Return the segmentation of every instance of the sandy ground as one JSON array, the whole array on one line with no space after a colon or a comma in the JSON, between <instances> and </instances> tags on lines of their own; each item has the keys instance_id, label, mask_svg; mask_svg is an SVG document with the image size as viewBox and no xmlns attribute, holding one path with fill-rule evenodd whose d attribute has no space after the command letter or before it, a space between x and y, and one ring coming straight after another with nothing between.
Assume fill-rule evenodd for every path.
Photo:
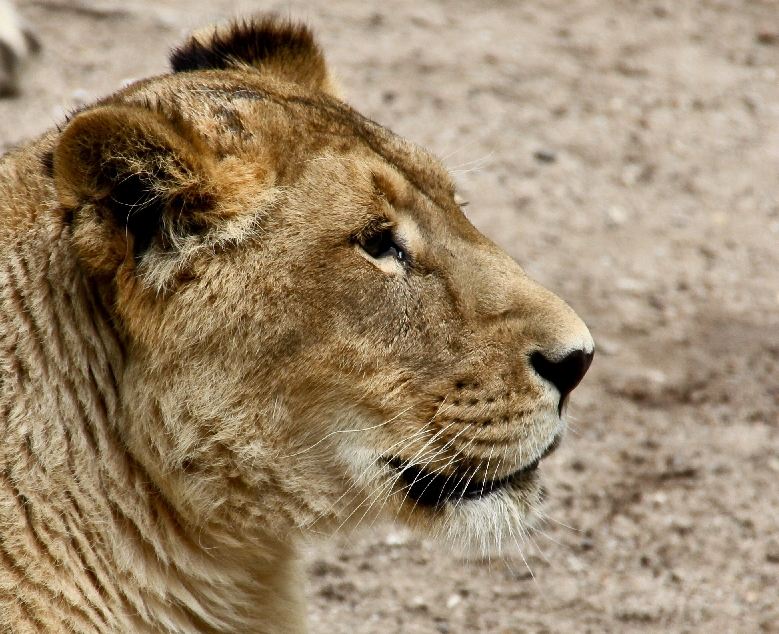
<instances>
[{"instance_id":1,"label":"sandy ground","mask_svg":"<svg viewBox=\"0 0 779 634\"><path fill-rule=\"evenodd\" d=\"M327 633L547 633L654 632L779 633L779 81L779 3L775 0L562 0L334 1L242 4L229 1L79 3L67 0L22 2L21 11L39 33L44 52L29 65L21 99L0 102L0 152L60 122L69 109L119 87L124 81L166 71L166 53L186 29L243 11L273 9L309 20L315 26L351 102L360 111L436 152L457 175L472 221L517 259L529 274L568 300L588 322L599 351L590 374L573 396L570 433L563 447L540 467L550 490L547 518L519 553L474 562L387 524L336 538L310 548L311 631Z\"/></svg>"}]
</instances>

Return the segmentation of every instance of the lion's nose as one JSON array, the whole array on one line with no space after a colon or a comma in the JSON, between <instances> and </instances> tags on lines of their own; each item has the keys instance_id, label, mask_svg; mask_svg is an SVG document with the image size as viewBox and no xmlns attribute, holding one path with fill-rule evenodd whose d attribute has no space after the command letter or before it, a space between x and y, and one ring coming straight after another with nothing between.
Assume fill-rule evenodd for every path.
<instances>
[{"instance_id":1,"label":"lion's nose","mask_svg":"<svg viewBox=\"0 0 779 634\"><path fill-rule=\"evenodd\" d=\"M531 357L531 364L539 375L553 384L560 393L560 412L566 397L579 383L585 375L591 364L594 355L594 351L587 352L583 349L579 349L570 353L559 361L550 361L540 352L535 352Z\"/></svg>"}]
</instances>

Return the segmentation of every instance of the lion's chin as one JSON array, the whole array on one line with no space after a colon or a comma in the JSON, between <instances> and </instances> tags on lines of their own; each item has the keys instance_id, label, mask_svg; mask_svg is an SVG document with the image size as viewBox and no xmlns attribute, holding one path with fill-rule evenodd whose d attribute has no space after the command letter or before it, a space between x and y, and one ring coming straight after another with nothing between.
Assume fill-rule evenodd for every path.
<instances>
[{"instance_id":1,"label":"lion's chin","mask_svg":"<svg viewBox=\"0 0 779 634\"><path fill-rule=\"evenodd\" d=\"M462 467L447 474L436 473L397 456L379 457L368 449L356 450L347 444L341 445L343 459L353 473L351 482L336 502L330 502L326 512L319 514L323 521L315 527L323 533L356 529L359 525L370 524L382 518L400 522L422 535L449 545L466 555L488 556L519 547L539 515L544 496L538 464L559 446L563 430L559 430L531 461L517 470L493 479L484 479L483 474L488 468L482 469L482 478L471 477L474 473Z\"/></svg>"},{"instance_id":2,"label":"lion's chin","mask_svg":"<svg viewBox=\"0 0 779 634\"><path fill-rule=\"evenodd\" d=\"M466 557L486 557L497 556L523 549L523 544L538 516L544 495L538 471L533 470L506 484L496 488L481 497L451 501L432 506L424 506L407 501L401 504L396 517L418 533L455 549Z\"/></svg>"},{"instance_id":3,"label":"lion's chin","mask_svg":"<svg viewBox=\"0 0 779 634\"><path fill-rule=\"evenodd\" d=\"M538 515L544 496L538 470L539 462L554 451L560 444L561 436L557 436L535 460L514 472L497 479L474 482L472 478L464 478L462 472L445 475L432 473L394 458L384 460L394 474L398 485L393 495L397 505L393 504L395 517L419 532L457 547L465 555L488 556L519 548Z\"/></svg>"}]
</instances>

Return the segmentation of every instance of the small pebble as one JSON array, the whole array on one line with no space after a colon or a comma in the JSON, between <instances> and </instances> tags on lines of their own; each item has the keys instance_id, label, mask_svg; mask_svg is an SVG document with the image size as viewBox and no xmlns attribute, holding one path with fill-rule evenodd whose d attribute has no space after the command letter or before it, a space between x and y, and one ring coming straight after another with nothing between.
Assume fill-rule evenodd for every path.
<instances>
[{"instance_id":1,"label":"small pebble","mask_svg":"<svg viewBox=\"0 0 779 634\"><path fill-rule=\"evenodd\" d=\"M429 608L427 603L423 597L418 596L413 598L408 606L409 610L417 612L428 612Z\"/></svg>"},{"instance_id":2,"label":"small pebble","mask_svg":"<svg viewBox=\"0 0 779 634\"><path fill-rule=\"evenodd\" d=\"M586 538L581 541L580 545L581 549L586 551L594 548L594 541L590 538Z\"/></svg>"},{"instance_id":3,"label":"small pebble","mask_svg":"<svg viewBox=\"0 0 779 634\"><path fill-rule=\"evenodd\" d=\"M545 163L552 163L557 160L557 156L556 152L550 149L539 149L534 152L533 156L537 161Z\"/></svg>"},{"instance_id":4,"label":"small pebble","mask_svg":"<svg viewBox=\"0 0 779 634\"><path fill-rule=\"evenodd\" d=\"M617 206L610 206L606 211L606 224L610 227L619 227L624 225L628 219L627 213L621 208Z\"/></svg>"}]
</instances>

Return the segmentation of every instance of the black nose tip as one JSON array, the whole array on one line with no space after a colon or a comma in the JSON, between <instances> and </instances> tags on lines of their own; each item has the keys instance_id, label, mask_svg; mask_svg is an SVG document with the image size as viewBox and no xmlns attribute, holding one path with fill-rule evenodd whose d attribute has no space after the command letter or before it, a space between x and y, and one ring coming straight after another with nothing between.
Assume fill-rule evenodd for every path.
<instances>
[{"instance_id":1,"label":"black nose tip","mask_svg":"<svg viewBox=\"0 0 779 634\"><path fill-rule=\"evenodd\" d=\"M585 351L580 349L572 352L558 362L550 361L539 352L535 352L531 357L531 365L541 377L551 382L557 388L561 395L560 402L560 409L565 398L579 383L591 365L594 353Z\"/></svg>"}]
</instances>

